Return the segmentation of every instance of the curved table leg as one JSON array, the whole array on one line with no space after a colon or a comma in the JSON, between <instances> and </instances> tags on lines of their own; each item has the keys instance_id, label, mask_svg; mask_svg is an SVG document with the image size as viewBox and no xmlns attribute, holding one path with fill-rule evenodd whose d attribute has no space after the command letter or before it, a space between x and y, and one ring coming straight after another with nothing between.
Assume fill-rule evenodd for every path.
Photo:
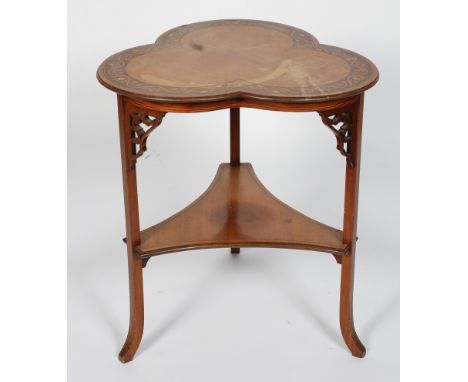
<instances>
[{"instance_id":1,"label":"curved table leg","mask_svg":"<svg viewBox=\"0 0 468 382\"><path fill-rule=\"evenodd\" d=\"M358 203L361 144L362 121L364 97L361 93L356 103L345 108L336 110L330 110L320 113L322 120L332 131L335 135L337 140L337 148L346 159L346 173L345 190L343 236L343 242L349 246L350 250L346 255L341 256L341 269L340 314L340 325L343 338L352 354L357 357L364 357L366 351L355 331L353 315L353 300L354 266L356 250L357 213ZM335 256L337 263L339 259Z\"/></svg>"},{"instance_id":2,"label":"curved table leg","mask_svg":"<svg viewBox=\"0 0 468 382\"><path fill-rule=\"evenodd\" d=\"M351 352L353 356L361 358L365 356L366 350L356 333L354 326L353 311L353 290L354 268L354 254L350 256L343 256L342 259L340 303L340 322L341 332L344 340Z\"/></svg>"},{"instance_id":3,"label":"curved table leg","mask_svg":"<svg viewBox=\"0 0 468 382\"><path fill-rule=\"evenodd\" d=\"M146 148L146 140L149 133L160 124L163 114L157 116L158 118L151 119L130 113L125 103L125 98L119 95L118 98L120 142L125 210L126 222L126 237L129 275L130 313L130 320L127 338L119 354L120 361L125 363L132 360L139 346L143 334L144 320L143 282L142 273L143 264L140 255L134 252L134 248L140 244L140 231L136 171L136 161ZM142 122L151 127L146 133L141 126L137 125Z\"/></svg>"},{"instance_id":4,"label":"curved table leg","mask_svg":"<svg viewBox=\"0 0 468 382\"><path fill-rule=\"evenodd\" d=\"M342 256L341 273L340 312L340 323L342 335L353 356L363 358L366 352L365 348L359 339L354 328L353 309L354 262L355 264L358 201L361 147L361 140L363 105L364 99L362 94L356 104L352 106L352 121L346 151L349 156L346 165L345 197L344 208L343 241L349 245L350 249L349 254Z\"/></svg>"},{"instance_id":5,"label":"curved table leg","mask_svg":"<svg viewBox=\"0 0 468 382\"><path fill-rule=\"evenodd\" d=\"M143 290L142 267L142 263L141 258L137 255L133 255L135 256L129 257L129 263L128 261L129 271L130 297L130 322L126 340L119 354L119 360L124 363L131 361L139 346L142 338L144 326L144 309Z\"/></svg>"}]
</instances>

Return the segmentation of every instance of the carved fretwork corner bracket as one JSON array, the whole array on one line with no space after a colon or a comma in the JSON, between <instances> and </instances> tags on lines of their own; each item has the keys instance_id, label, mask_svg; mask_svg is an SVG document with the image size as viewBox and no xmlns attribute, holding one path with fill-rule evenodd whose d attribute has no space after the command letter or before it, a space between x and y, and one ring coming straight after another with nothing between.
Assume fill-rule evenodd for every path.
<instances>
[{"instance_id":1,"label":"carved fretwork corner bracket","mask_svg":"<svg viewBox=\"0 0 468 382\"><path fill-rule=\"evenodd\" d=\"M354 167L354 157L351 149L352 143L352 133L353 115L352 111L341 111L339 112L320 112L319 114L323 122L334 134L337 140L337 145L336 147L339 151L346 159L347 163L350 167Z\"/></svg>"},{"instance_id":2,"label":"carved fretwork corner bracket","mask_svg":"<svg viewBox=\"0 0 468 382\"><path fill-rule=\"evenodd\" d=\"M132 112L130 115L130 122L131 138L132 148L131 167L135 166L138 158L142 156L147 149L147 140L152 131L156 129L161 123L166 113L164 112L152 112L152 115L139 112Z\"/></svg>"}]
</instances>

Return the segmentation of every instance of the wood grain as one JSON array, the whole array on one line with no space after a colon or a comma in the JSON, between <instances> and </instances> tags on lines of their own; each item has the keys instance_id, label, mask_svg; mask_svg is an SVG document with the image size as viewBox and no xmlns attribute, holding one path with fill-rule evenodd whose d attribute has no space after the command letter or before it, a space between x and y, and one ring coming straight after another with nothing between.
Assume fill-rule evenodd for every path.
<instances>
[{"instance_id":1,"label":"wood grain","mask_svg":"<svg viewBox=\"0 0 468 382\"><path fill-rule=\"evenodd\" d=\"M355 331L353 313L354 266L356 254L358 201L364 92L378 81L378 71L368 59L347 50L321 44L310 34L300 29L277 23L249 20L219 20L185 25L166 32L153 44L128 49L105 60L98 69L98 81L118 94L119 125L129 278L130 318L128 334L119 356L122 363L132 360L140 344L144 327L143 268L151 257L171 252L205 248L231 248L232 255L237 255L242 247L291 248L331 253L341 267L340 312L340 326L344 341L355 357L363 357L366 351ZM323 122L336 137L338 150L346 159L346 173L343 232L312 219L291 208L272 195L259 181L250 164L240 162L240 108L253 108L276 111L320 113ZM136 170L138 158L145 152L148 136L162 123L165 113L187 113L211 111L230 108L230 163L221 164L211 185L198 199L177 214L147 229L140 230Z\"/></svg>"},{"instance_id":2,"label":"wood grain","mask_svg":"<svg viewBox=\"0 0 468 382\"><path fill-rule=\"evenodd\" d=\"M134 249L143 257L184 250L208 248L221 248L260 247L304 249L327 252L339 255L347 254L347 245L343 242L341 231L318 222L289 207L271 194L260 182L256 176L251 165L246 162L239 165L221 164L214 180L206 192L190 205L175 215L156 225L141 231L141 243Z\"/></svg>"},{"instance_id":3,"label":"wood grain","mask_svg":"<svg viewBox=\"0 0 468 382\"><path fill-rule=\"evenodd\" d=\"M126 340L119 354L119 358L121 362L125 363L133 359L135 353L139 346L143 334L144 318L143 279L142 272L142 259L134 249L140 242L139 214L136 173L136 169L134 165L135 145L132 141L135 137L135 133L130 124L130 115L125 104L125 98L118 95L119 124L121 156L126 225L127 239L127 251L129 275L130 311L129 329Z\"/></svg>"},{"instance_id":4,"label":"wood grain","mask_svg":"<svg viewBox=\"0 0 468 382\"><path fill-rule=\"evenodd\" d=\"M320 101L342 98L358 94L374 85L378 77L378 72L374 64L365 57L345 49L322 44L308 32L288 25L254 20L216 20L180 26L161 35L154 44L135 47L118 53L105 60L98 70L97 77L103 85L120 94L161 102L190 102L215 101L242 98L295 102Z\"/></svg>"},{"instance_id":5,"label":"wood grain","mask_svg":"<svg viewBox=\"0 0 468 382\"><path fill-rule=\"evenodd\" d=\"M359 338L356 332L354 324L353 303L354 275L354 268L356 253L357 229L358 204L359 196L359 184L361 153L362 129L362 122L364 102L364 95L359 96L359 102L355 104L352 110L352 123L350 127L350 135L352 139L350 142L349 152L351 156L351 160L346 162L345 196L344 207L343 232L343 241L349 246L350 250L349 256L342 257L341 274L340 305L340 324L342 335L353 356L361 358L365 356L366 350Z\"/></svg>"}]
</instances>

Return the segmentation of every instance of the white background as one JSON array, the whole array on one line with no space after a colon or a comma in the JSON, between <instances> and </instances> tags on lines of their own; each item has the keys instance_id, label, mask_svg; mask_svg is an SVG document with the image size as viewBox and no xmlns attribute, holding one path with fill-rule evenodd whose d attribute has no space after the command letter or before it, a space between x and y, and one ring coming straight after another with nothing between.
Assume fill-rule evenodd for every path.
<instances>
[{"instance_id":1,"label":"white background","mask_svg":"<svg viewBox=\"0 0 468 382\"><path fill-rule=\"evenodd\" d=\"M23 116L21 129L16 128L3 135L5 143L0 151L4 184L0 189L2 241L2 265L0 269L0 294L3 311L0 320L3 330L0 351L2 380L17 381L33 380L64 381L66 376L66 131L64 124L67 115L66 94L66 3L60 0L23 1L1 3L0 28L4 52L15 59L1 60L1 69L8 74L2 77L1 110L10 117L3 120L3 127L11 127L11 121ZM448 1L443 2L419 1L402 3L401 22L402 75L401 79L402 131L401 203L402 219L402 330L401 381L466 380L465 345L468 340L465 328L466 321L466 254L462 243L466 233L467 198L465 125L459 119L460 111L466 109L464 93L468 86L467 78L459 75L465 70L466 54L462 39L467 34L463 2Z\"/></svg>"},{"instance_id":2,"label":"white background","mask_svg":"<svg viewBox=\"0 0 468 382\"><path fill-rule=\"evenodd\" d=\"M67 116L66 85L67 28L66 3L61 0L23 1L1 3L0 26L3 52L13 59L2 59L0 63L3 73L0 97L1 110L9 117L3 119L2 149L0 153L3 185L0 189L2 254L0 285L2 338L0 375L2 380L15 381L45 380L63 382L66 378L66 209L66 136L65 121ZM466 126L460 112L464 110L468 77L459 75L466 70L466 50L462 49L467 31L463 2L448 0L444 2L422 0L402 3L401 20L402 83L401 100L401 140L402 284L401 381L463 381L467 379L466 363L467 323L466 300L466 277L467 259L465 247L468 185L466 179ZM21 115L22 127L7 130ZM334 16L327 12L327 20Z\"/></svg>"},{"instance_id":3,"label":"white background","mask_svg":"<svg viewBox=\"0 0 468 382\"><path fill-rule=\"evenodd\" d=\"M68 316L69 380L160 381L311 381L397 381L399 372L399 56L398 3L389 1L331 1L312 4L308 1L290 1L286 4L263 1L216 2L90 1L70 1L68 12L68 184L69 206L68 245ZM324 43L345 47L370 58L380 70L380 82L366 93L355 293L355 319L357 331L368 351L365 359L352 358L341 338L338 319L339 267L329 255L304 251L245 249L237 260L231 259L228 249L186 252L152 259L144 272L145 294L145 335L133 362L122 366L116 356L125 338L128 322L128 293L126 251L121 239L124 235L124 218L115 94L100 86L94 74L102 59L122 49L151 42L165 30L186 23L219 18L250 18L281 22L307 30ZM335 138L314 113L285 113L241 109L241 160L252 163L260 179L274 194L292 206L326 224L341 228L344 179L344 159L335 149ZM229 116L226 110L208 113L167 115L160 127L149 137L149 149L138 165L141 223L144 228L182 209L208 186L220 162L229 161Z\"/></svg>"}]
</instances>

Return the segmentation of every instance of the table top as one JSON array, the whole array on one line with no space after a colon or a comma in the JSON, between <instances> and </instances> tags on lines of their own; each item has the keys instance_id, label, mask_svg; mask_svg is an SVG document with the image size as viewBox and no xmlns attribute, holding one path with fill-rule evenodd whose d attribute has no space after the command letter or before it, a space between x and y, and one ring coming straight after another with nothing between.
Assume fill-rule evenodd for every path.
<instances>
[{"instance_id":1,"label":"table top","mask_svg":"<svg viewBox=\"0 0 468 382\"><path fill-rule=\"evenodd\" d=\"M241 98L298 103L303 102L317 102L344 98L359 94L374 85L378 79L378 71L374 64L363 56L345 49L319 43L315 37L300 29L282 24L253 20L216 20L184 25L170 30L161 35L154 44L140 46L122 51L106 59L99 67L97 76L102 85L122 95L159 102L193 103Z\"/></svg>"}]
</instances>

